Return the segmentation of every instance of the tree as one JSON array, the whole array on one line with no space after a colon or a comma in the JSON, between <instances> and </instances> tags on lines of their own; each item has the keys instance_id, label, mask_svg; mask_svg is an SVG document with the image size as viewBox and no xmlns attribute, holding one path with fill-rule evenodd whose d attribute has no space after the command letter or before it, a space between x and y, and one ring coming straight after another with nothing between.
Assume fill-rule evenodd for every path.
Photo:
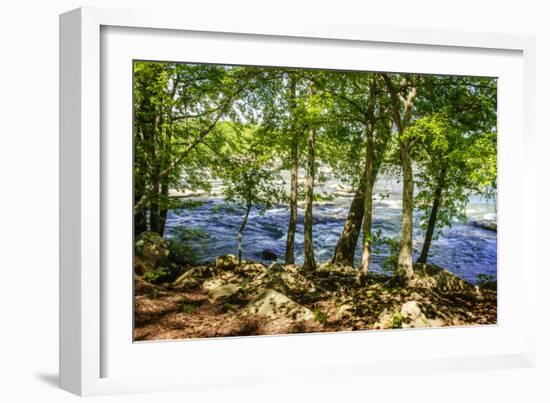
<instances>
[{"instance_id":1,"label":"tree","mask_svg":"<svg viewBox=\"0 0 550 403\"><path fill-rule=\"evenodd\" d=\"M226 201L236 203L244 208L244 216L237 234L237 252L239 264L241 263L243 250L242 244L243 236L252 208L256 207L262 213L280 200L283 191L280 186L281 178L276 167L273 162L273 155L261 143L257 143L253 129L247 127L242 130L238 130L236 135L231 137L231 142L226 143L223 149L223 154L219 155L217 172L223 181L224 186L223 193Z\"/></svg>"},{"instance_id":2,"label":"tree","mask_svg":"<svg viewBox=\"0 0 550 403\"><path fill-rule=\"evenodd\" d=\"M424 100L420 100L418 108L428 114L417 120L410 131L419 139L415 152L415 160L418 166L417 183L419 189L415 203L424 212L421 223L426 232L421 254L417 260L418 263L427 263L430 247L437 230L450 225L453 218L465 218L464 210L471 194L491 195L496 190L496 88L494 80L481 78L445 77L428 78L425 82Z\"/></svg>"},{"instance_id":3,"label":"tree","mask_svg":"<svg viewBox=\"0 0 550 403\"><path fill-rule=\"evenodd\" d=\"M304 259L303 270L312 271L316 269L316 266L314 254L313 233L313 202L314 192L315 170L315 140L316 134L314 128L310 128L308 132L307 145L307 165L306 188L305 208L304 217Z\"/></svg>"},{"instance_id":4,"label":"tree","mask_svg":"<svg viewBox=\"0 0 550 403\"><path fill-rule=\"evenodd\" d=\"M354 258L361 227L363 230L362 262L358 275L358 281L362 282L367 274L370 260L370 243L371 235L373 187L391 134L386 118L387 98L379 88L380 75L376 73L334 72L321 72L311 78L319 89L329 97L327 116L323 121L324 128L329 131L326 142L325 160L329 163L339 179L352 185L356 190L331 262L338 265L354 266Z\"/></svg>"},{"instance_id":5,"label":"tree","mask_svg":"<svg viewBox=\"0 0 550 403\"><path fill-rule=\"evenodd\" d=\"M136 185L134 191L134 213L135 233L148 230L163 234L168 209L174 205L168 194L169 188L193 187L204 183L193 182L197 177L195 169L189 169L185 175L186 166L194 168L198 166L193 159L198 158L197 149L214 130L222 118L235 114L234 106L237 99L247 87L249 80L257 73L253 70L212 65L202 65L149 62L136 62L134 66L134 133L135 151L134 172ZM186 183L181 182L187 177Z\"/></svg>"},{"instance_id":6,"label":"tree","mask_svg":"<svg viewBox=\"0 0 550 403\"><path fill-rule=\"evenodd\" d=\"M298 171L300 160L300 150L305 142L305 132L300 120L304 113L300 106L298 99L303 91L304 84L294 69L257 68L258 73L251 82L244 95L241 113L248 123L258 124L258 136L262 138L262 143L276 151L276 155L280 160L280 169L288 169L290 173L289 194L288 200L289 216L285 253L285 264L293 264L295 260L295 237L298 215Z\"/></svg>"},{"instance_id":7,"label":"tree","mask_svg":"<svg viewBox=\"0 0 550 403\"><path fill-rule=\"evenodd\" d=\"M490 197L496 190L496 80L488 78L436 76L424 77L422 94L417 103L417 110L424 116L415 123L415 136L419 137L418 146L415 151L418 170L417 179L419 191L416 197L416 204L423 213L421 224L426 231L422 251L416 262L423 263L427 261L432 239L437 235L436 231L450 225L453 218L465 219L464 209L469 200L470 195L474 193Z\"/></svg>"},{"instance_id":8,"label":"tree","mask_svg":"<svg viewBox=\"0 0 550 403\"><path fill-rule=\"evenodd\" d=\"M412 243L414 194L414 183L411 152L416 139L407 131L412 122L414 105L417 94L417 85L413 76L399 75L391 75L384 73L382 75L386 84L391 100L391 107L394 124L396 128L403 182L403 195L401 229L399 253L397 267L397 274L402 277L408 280L412 279L414 275L413 268L413 247Z\"/></svg>"},{"instance_id":9,"label":"tree","mask_svg":"<svg viewBox=\"0 0 550 403\"><path fill-rule=\"evenodd\" d=\"M298 172L299 138L297 120L296 94L297 78L292 72L287 73L288 81L289 112L290 118L289 130L291 134L290 155L290 188L289 207L290 213L285 252L285 265L294 264L294 259L295 237L298 213Z\"/></svg>"},{"instance_id":10,"label":"tree","mask_svg":"<svg viewBox=\"0 0 550 403\"><path fill-rule=\"evenodd\" d=\"M309 93L301 99L305 116L307 131L307 153L305 203L304 220L304 260L303 269L307 271L314 271L316 267L314 252L313 231L313 205L315 178L315 154L316 138L319 121L322 115L324 107L323 103L326 99L317 90L314 84L310 82L309 87Z\"/></svg>"}]
</instances>

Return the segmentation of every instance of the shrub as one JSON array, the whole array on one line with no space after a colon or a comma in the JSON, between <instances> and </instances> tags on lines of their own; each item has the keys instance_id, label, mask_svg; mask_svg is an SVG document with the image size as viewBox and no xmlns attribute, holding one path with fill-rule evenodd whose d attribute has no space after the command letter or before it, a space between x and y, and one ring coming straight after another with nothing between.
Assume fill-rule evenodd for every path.
<instances>
[{"instance_id":1,"label":"shrub","mask_svg":"<svg viewBox=\"0 0 550 403\"><path fill-rule=\"evenodd\" d=\"M159 266L151 270L144 273L142 277L146 281L155 284L161 283L169 280L171 276L170 270L164 267Z\"/></svg>"},{"instance_id":2,"label":"shrub","mask_svg":"<svg viewBox=\"0 0 550 403\"><path fill-rule=\"evenodd\" d=\"M387 250L387 254L386 258L382 261L381 268L385 271L391 273L395 273L398 264L399 248L399 241L395 239L383 236L381 230L378 230L372 234L371 239L373 251L374 254L379 254L383 253L385 248Z\"/></svg>"},{"instance_id":3,"label":"shrub","mask_svg":"<svg viewBox=\"0 0 550 403\"><path fill-rule=\"evenodd\" d=\"M390 326L394 329L401 328L402 326L404 317L403 316L401 313L397 313L397 314L393 316Z\"/></svg>"},{"instance_id":4,"label":"shrub","mask_svg":"<svg viewBox=\"0 0 550 403\"><path fill-rule=\"evenodd\" d=\"M324 323L327 321L328 317L326 313L322 312L319 308L315 308L313 311L313 315L314 319L315 320L320 323Z\"/></svg>"}]
</instances>

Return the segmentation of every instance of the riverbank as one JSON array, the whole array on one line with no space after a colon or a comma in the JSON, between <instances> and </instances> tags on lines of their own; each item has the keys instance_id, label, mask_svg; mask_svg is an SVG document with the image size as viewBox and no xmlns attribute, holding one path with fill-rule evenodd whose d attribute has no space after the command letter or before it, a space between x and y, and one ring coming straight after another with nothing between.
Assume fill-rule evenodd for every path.
<instances>
[{"instance_id":1,"label":"riverbank","mask_svg":"<svg viewBox=\"0 0 550 403\"><path fill-rule=\"evenodd\" d=\"M299 266L274 263L267 265L253 261L243 261L240 265L233 255L219 257L215 263L177 267L172 265L170 270L179 270L177 277L154 284L154 276L146 274L156 271L161 263L168 267L168 253L160 246L140 245L136 250L135 301L135 321L134 336L136 341L255 335L408 328L496 324L497 318L496 284L490 282L475 286L439 267L430 265L415 265L415 281L411 284L403 284L387 276L372 274L364 286L358 286L355 281L356 269L321 263L315 272L304 273Z\"/></svg>"}]
</instances>

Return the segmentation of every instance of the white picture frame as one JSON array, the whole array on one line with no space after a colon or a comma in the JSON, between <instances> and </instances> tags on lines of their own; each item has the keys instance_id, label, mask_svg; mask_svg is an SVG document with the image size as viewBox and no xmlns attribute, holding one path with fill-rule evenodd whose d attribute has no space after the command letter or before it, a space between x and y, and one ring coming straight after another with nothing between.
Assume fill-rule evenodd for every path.
<instances>
[{"instance_id":1,"label":"white picture frame","mask_svg":"<svg viewBox=\"0 0 550 403\"><path fill-rule=\"evenodd\" d=\"M535 232L535 210L527 208L526 196L535 190L534 127L535 39L528 36L375 27L320 21L285 22L242 18L218 20L194 15L176 15L163 11L81 8L61 15L60 20L60 386L78 395L88 395L289 382L389 374L527 367L535 363L535 329L530 315L535 315L535 284L527 279L536 277L537 266L535 246L526 235ZM142 57L161 60L235 63L244 60L258 64L270 64L269 50L244 53L252 43L276 50L286 49L297 67L319 64L315 54L301 51L321 47L342 53L333 63L358 63L355 68L365 68L359 52L381 51L380 64L369 67L391 71L454 72L437 66L463 60L462 71L474 75L491 75L492 68L502 72L504 85L499 86L499 133L503 122L504 141L499 140L499 188L505 187L499 198L499 325L489 327L265 337L249 337L225 339L133 344L127 329L132 314L130 301L124 297L121 304L111 302L113 285L132 277L114 276L108 270L110 259L125 259L125 255L116 253L106 239L125 229L124 214L107 214L117 197L114 193L121 183L108 159L111 147L126 151L128 142L114 143L113 127L126 132L130 121L131 75L120 80L118 75L132 70L126 61ZM236 42L230 47L241 59L232 59L228 54L210 57L207 48L236 40L246 45L240 51ZM181 49L170 56L174 43L191 34L188 50L194 49L192 60L185 60ZM398 60L399 52L420 52L425 58L418 58L414 68ZM353 354L357 346L374 344L380 353L385 347L404 345L402 349L376 354L374 350ZM530 192L506 193L506 184L521 182ZM207 363L217 359L231 363L231 367L222 363L216 371L198 361L200 357ZM508 269L501 278L501 265L519 264L522 269L512 275ZM433 349L409 354L407 350L411 344ZM315 353L320 347L332 352L317 361ZM203 37L210 38L212 43L192 44ZM439 60L433 55L438 52L449 55ZM261 364L261 357L268 357L270 365ZM517 242L512 247L512 231ZM505 100L514 96L513 105ZM141 34L139 42L131 39ZM131 289L131 279L124 291ZM517 294L511 295L512 284Z\"/></svg>"}]
</instances>

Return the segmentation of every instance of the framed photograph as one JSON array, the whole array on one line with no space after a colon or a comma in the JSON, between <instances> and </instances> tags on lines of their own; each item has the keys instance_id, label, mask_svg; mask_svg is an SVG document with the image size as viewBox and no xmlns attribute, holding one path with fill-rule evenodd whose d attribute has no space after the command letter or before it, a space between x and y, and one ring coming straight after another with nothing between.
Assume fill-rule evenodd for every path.
<instances>
[{"instance_id":1,"label":"framed photograph","mask_svg":"<svg viewBox=\"0 0 550 403\"><path fill-rule=\"evenodd\" d=\"M529 239L536 221L524 188L535 189L533 152L534 38L523 36L373 27L311 21L297 25L245 19L217 20L154 11L81 8L60 16L60 383L64 389L83 395L290 382L297 376L317 380L388 374L526 367L534 364L534 279L537 270L534 245Z\"/></svg>"}]
</instances>

